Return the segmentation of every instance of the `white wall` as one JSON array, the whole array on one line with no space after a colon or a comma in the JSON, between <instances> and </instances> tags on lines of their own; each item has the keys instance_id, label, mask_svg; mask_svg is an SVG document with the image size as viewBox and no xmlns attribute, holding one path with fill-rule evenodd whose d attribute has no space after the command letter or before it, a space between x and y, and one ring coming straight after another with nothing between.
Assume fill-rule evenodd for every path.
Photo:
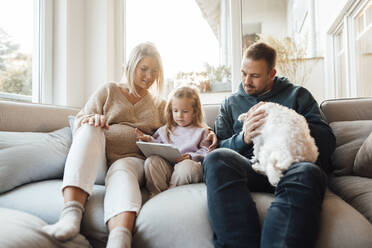
<instances>
[{"instance_id":1,"label":"white wall","mask_svg":"<svg viewBox=\"0 0 372 248\"><path fill-rule=\"evenodd\" d=\"M285 1L281 0L262 0L258 1L254 0L242 0L242 22L244 27L246 23L262 23L262 34L269 34L278 37L283 37L287 35L286 14L286 5Z\"/></svg>"},{"instance_id":2,"label":"white wall","mask_svg":"<svg viewBox=\"0 0 372 248\"><path fill-rule=\"evenodd\" d=\"M122 10L122 0L55 0L54 8L53 61L53 104L80 107L84 105L92 93L102 84L109 81L117 81L120 79L123 54L122 33L120 31L123 27L121 20L118 16Z\"/></svg>"},{"instance_id":3,"label":"white wall","mask_svg":"<svg viewBox=\"0 0 372 248\"><path fill-rule=\"evenodd\" d=\"M311 70L311 72L309 76L303 86L310 91L319 104L323 101L325 100L325 92L324 65L324 59L322 58L314 58L307 61L308 66L310 66Z\"/></svg>"},{"instance_id":4,"label":"white wall","mask_svg":"<svg viewBox=\"0 0 372 248\"><path fill-rule=\"evenodd\" d=\"M86 95L85 92L86 79L85 46L87 39L86 40L85 29L86 24L85 19L85 12L86 0L71 0L66 2L69 4L68 25L68 33L67 37L68 45L68 55L67 66L68 70L67 87L67 103L72 106L82 106L84 100Z\"/></svg>"},{"instance_id":5,"label":"white wall","mask_svg":"<svg viewBox=\"0 0 372 248\"><path fill-rule=\"evenodd\" d=\"M85 94L89 96L101 85L106 82L107 78L107 72L106 68L108 63L107 58L107 6L106 1L98 0L88 0L91 2L86 5L86 27L85 31L87 40L85 49L86 49L85 61L86 65L86 77Z\"/></svg>"},{"instance_id":6,"label":"white wall","mask_svg":"<svg viewBox=\"0 0 372 248\"><path fill-rule=\"evenodd\" d=\"M53 51L53 104L75 106L81 106L85 96L84 88L85 82L85 61L84 57L85 51L85 32L84 34L85 22L84 18L85 16L85 0L55 0L54 9L54 20Z\"/></svg>"}]
</instances>

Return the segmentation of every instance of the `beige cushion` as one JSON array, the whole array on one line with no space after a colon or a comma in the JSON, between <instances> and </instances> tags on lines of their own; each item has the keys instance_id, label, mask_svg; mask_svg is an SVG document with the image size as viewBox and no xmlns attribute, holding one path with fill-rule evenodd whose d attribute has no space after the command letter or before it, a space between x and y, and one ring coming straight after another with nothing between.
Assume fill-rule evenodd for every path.
<instances>
[{"instance_id":1,"label":"beige cushion","mask_svg":"<svg viewBox=\"0 0 372 248\"><path fill-rule=\"evenodd\" d=\"M333 155L333 159L334 175L351 175L353 172L354 161L357 153L365 140L372 131L372 120L360 120L356 121L345 121L335 122L329 123L336 137L336 149Z\"/></svg>"},{"instance_id":2,"label":"beige cushion","mask_svg":"<svg viewBox=\"0 0 372 248\"><path fill-rule=\"evenodd\" d=\"M133 247L138 248L148 247L157 248L180 247L195 247L212 248L213 233L208 220L207 197L206 186L203 182L198 184L184 185L167 190L157 195L145 203L136 221L133 240ZM315 248L360 248L371 247L372 241L372 225L361 214L330 191L327 190L322 207L320 225L320 229ZM265 193L252 193L253 200L255 201L261 224L262 224L269 208L274 198L273 194Z\"/></svg>"},{"instance_id":3,"label":"beige cushion","mask_svg":"<svg viewBox=\"0 0 372 248\"><path fill-rule=\"evenodd\" d=\"M329 187L338 195L348 203L356 209L372 223L372 190L371 192L372 186L372 179L363 177L353 176L339 176L335 177L329 177Z\"/></svg>"},{"instance_id":4,"label":"beige cushion","mask_svg":"<svg viewBox=\"0 0 372 248\"><path fill-rule=\"evenodd\" d=\"M357 154L354 162L354 166L353 171L355 175L368 177L372 178L372 131L370 134L365 141L364 141Z\"/></svg>"},{"instance_id":5,"label":"beige cushion","mask_svg":"<svg viewBox=\"0 0 372 248\"><path fill-rule=\"evenodd\" d=\"M328 190L327 191L323 202L320 223L320 228L318 237L315 248L363 248L372 247L372 225L361 214L332 192Z\"/></svg>"}]
</instances>

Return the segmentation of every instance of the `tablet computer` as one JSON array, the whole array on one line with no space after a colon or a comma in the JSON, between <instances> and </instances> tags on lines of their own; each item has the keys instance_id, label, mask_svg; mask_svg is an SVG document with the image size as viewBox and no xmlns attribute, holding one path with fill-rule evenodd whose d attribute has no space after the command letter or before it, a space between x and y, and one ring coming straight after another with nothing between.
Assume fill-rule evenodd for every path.
<instances>
[{"instance_id":1,"label":"tablet computer","mask_svg":"<svg viewBox=\"0 0 372 248\"><path fill-rule=\"evenodd\" d=\"M152 155L157 155L165 159L171 163L174 163L176 159L182 156L180 152L177 148L170 144L155 143L149 142L137 141L136 143L139 148L146 157L148 157Z\"/></svg>"}]
</instances>

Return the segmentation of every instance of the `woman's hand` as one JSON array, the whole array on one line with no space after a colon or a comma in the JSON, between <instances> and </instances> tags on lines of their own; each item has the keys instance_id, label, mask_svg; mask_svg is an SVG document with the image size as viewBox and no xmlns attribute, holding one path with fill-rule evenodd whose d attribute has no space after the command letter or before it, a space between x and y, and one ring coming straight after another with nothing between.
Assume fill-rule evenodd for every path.
<instances>
[{"instance_id":1,"label":"woman's hand","mask_svg":"<svg viewBox=\"0 0 372 248\"><path fill-rule=\"evenodd\" d=\"M175 161L175 163L178 163L182 161L187 159L191 159L191 155L189 154L183 154L182 157L177 158Z\"/></svg>"},{"instance_id":2,"label":"woman's hand","mask_svg":"<svg viewBox=\"0 0 372 248\"><path fill-rule=\"evenodd\" d=\"M147 142L151 142L152 141L152 137L149 135L145 134L137 128L135 128L136 139L139 140Z\"/></svg>"},{"instance_id":3,"label":"woman's hand","mask_svg":"<svg viewBox=\"0 0 372 248\"><path fill-rule=\"evenodd\" d=\"M208 137L207 135L206 140L210 142L211 144L208 148L208 150L209 152L215 149L216 147L217 149L218 144L218 140L216 134L211 130L209 130Z\"/></svg>"},{"instance_id":4,"label":"woman's hand","mask_svg":"<svg viewBox=\"0 0 372 248\"><path fill-rule=\"evenodd\" d=\"M82 120L82 124L88 123L90 126L94 126L99 127L106 129L109 129L109 126L104 115L96 114L94 116L86 117Z\"/></svg>"}]
</instances>

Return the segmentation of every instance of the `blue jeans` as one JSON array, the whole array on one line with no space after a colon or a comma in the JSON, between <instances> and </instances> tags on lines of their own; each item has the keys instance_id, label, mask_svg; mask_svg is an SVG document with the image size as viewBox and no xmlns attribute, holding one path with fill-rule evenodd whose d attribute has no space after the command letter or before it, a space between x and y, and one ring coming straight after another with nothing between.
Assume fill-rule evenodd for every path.
<instances>
[{"instance_id":1,"label":"blue jeans","mask_svg":"<svg viewBox=\"0 0 372 248\"><path fill-rule=\"evenodd\" d=\"M220 148L208 154L203 163L205 180L207 187L208 210L210 222L214 233L214 247L230 247L234 248L247 247L259 247L263 248L272 247L314 247L318 231L321 207L327 182L327 178L325 174L317 165L306 162L294 163L284 174L276 188L272 187L265 176L256 173L252 168L249 159L230 149ZM251 196L250 191L261 192L273 192L275 197L268 210L262 229L261 229L256 205Z\"/></svg>"}]
</instances>

